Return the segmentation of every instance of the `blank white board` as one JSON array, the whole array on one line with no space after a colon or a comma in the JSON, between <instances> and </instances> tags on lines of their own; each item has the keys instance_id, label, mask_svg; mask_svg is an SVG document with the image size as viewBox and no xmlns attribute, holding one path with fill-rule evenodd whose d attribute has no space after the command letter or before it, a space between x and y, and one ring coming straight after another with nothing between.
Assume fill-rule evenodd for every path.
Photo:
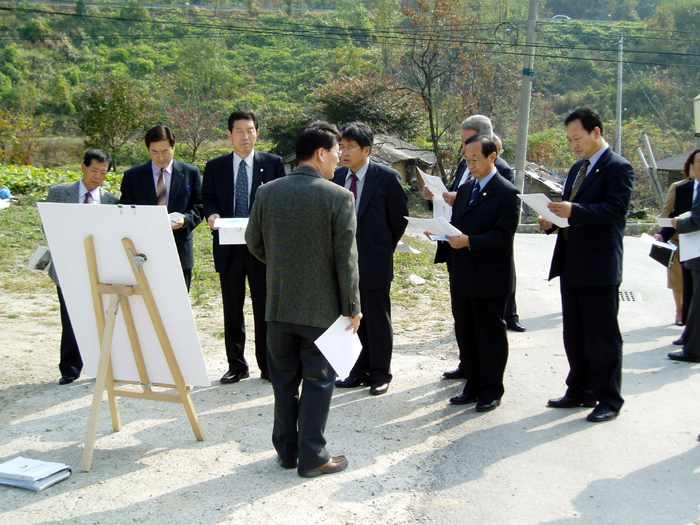
<instances>
[{"instance_id":1,"label":"blank white board","mask_svg":"<svg viewBox=\"0 0 700 525\"><path fill-rule=\"evenodd\" d=\"M85 372L94 377L97 371L101 345L98 335L84 243L88 236L93 235L95 246L99 279L102 283L132 285L137 284L122 242L123 237L131 239L138 253L146 255L147 261L141 268L145 273L186 384L198 386L210 386L206 367L166 208L162 206L122 206L52 203L37 203L59 280L84 363ZM144 302L140 296L133 296L129 299L147 370L151 382L173 384L174 382ZM115 330L111 354L115 380L140 381L122 313L120 308ZM109 298L105 295L102 300L106 309L109 303Z\"/></svg>"}]
</instances>

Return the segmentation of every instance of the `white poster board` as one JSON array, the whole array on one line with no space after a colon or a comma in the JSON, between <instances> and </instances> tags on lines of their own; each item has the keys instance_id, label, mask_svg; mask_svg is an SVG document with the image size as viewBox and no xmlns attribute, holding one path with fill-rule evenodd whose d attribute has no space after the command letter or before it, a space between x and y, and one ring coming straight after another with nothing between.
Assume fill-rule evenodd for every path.
<instances>
[{"instance_id":1,"label":"white poster board","mask_svg":"<svg viewBox=\"0 0 700 525\"><path fill-rule=\"evenodd\" d=\"M209 379L168 215L165 206L123 206L52 203L37 203L56 270L87 374L96 377L101 345L98 334L84 242L88 236L93 235L100 283L137 285L122 243L123 238L131 238L138 253L146 255L147 261L141 268L145 273L186 384L197 386L210 386ZM139 295L129 298L140 343L149 377L152 382L170 384L174 381L144 302ZM114 334L111 354L115 380L139 381L139 376L120 307ZM105 309L109 302L108 296L103 296Z\"/></svg>"}]
</instances>

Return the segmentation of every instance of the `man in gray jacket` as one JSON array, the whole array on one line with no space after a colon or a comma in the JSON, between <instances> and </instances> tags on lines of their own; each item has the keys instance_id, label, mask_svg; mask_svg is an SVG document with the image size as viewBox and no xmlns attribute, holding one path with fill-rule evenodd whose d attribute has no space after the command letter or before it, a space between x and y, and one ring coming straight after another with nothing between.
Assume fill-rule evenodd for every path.
<instances>
[{"instance_id":1,"label":"man in gray jacket","mask_svg":"<svg viewBox=\"0 0 700 525\"><path fill-rule=\"evenodd\" d=\"M81 167L83 175L82 179L78 181L59 184L50 188L46 202L68 203L103 204L118 204L119 198L101 188L111 167L111 157L109 153L100 149L91 149L86 152L83 163ZM49 271L50 276L57 285L57 289L60 307L62 330L59 367L61 374L60 385L67 385L79 378L83 364L77 343L55 269L52 265Z\"/></svg>"},{"instance_id":2,"label":"man in gray jacket","mask_svg":"<svg viewBox=\"0 0 700 525\"><path fill-rule=\"evenodd\" d=\"M246 233L246 242L251 254L266 264L267 297L266 311L269 372L275 395L273 441L281 467L290 469L298 467L300 477L313 477L342 471L348 466L345 456L331 457L326 449L325 430L336 374L314 342L341 315L350 317L350 327L356 332L361 320L355 208L352 192L329 182L338 163L340 134L335 126L319 120L301 129L297 135L296 152L299 167L288 176L259 186ZM303 380L301 396L298 389Z\"/></svg>"}]
</instances>

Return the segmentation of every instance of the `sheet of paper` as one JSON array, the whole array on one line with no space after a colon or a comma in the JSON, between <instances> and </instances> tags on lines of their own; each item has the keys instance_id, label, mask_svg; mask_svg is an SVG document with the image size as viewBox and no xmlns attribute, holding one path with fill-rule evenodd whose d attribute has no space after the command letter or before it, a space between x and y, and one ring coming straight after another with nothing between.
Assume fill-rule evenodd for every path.
<instances>
[{"instance_id":1,"label":"sheet of paper","mask_svg":"<svg viewBox=\"0 0 700 525\"><path fill-rule=\"evenodd\" d=\"M223 245L241 244L245 244L245 233L248 223L249 218L217 218L214 223L214 227L219 228L219 243Z\"/></svg>"},{"instance_id":2,"label":"sheet of paper","mask_svg":"<svg viewBox=\"0 0 700 525\"><path fill-rule=\"evenodd\" d=\"M645 233L640 236L640 240L647 243L670 249L675 251L679 248L677 246L671 243L656 240L655 238Z\"/></svg>"},{"instance_id":3,"label":"sheet of paper","mask_svg":"<svg viewBox=\"0 0 700 525\"><path fill-rule=\"evenodd\" d=\"M442 217L432 219L408 217L404 217L408 220L410 226L421 231L427 231L435 234L448 235L452 236L461 234L462 232L449 223Z\"/></svg>"},{"instance_id":4,"label":"sheet of paper","mask_svg":"<svg viewBox=\"0 0 700 525\"><path fill-rule=\"evenodd\" d=\"M360 354L362 347L358 334L353 334L353 330L345 330L352 324L347 316L340 316L315 342L316 345L326 358L334 369L339 378L345 378L349 376L351 370Z\"/></svg>"},{"instance_id":5,"label":"sheet of paper","mask_svg":"<svg viewBox=\"0 0 700 525\"><path fill-rule=\"evenodd\" d=\"M395 250L395 253L405 253L416 254L420 254L422 253L418 250L410 246L402 241L399 241Z\"/></svg>"},{"instance_id":6,"label":"sheet of paper","mask_svg":"<svg viewBox=\"0 0 700 525\"><path fill-rule=\"evenodd\" d=\"M442 197L436 196L433 200L433 218L437 219L443 217L448 223L451 219L452 207L446 203Z\"/></svg>"},{"instance_id":7,"label":"sheet of paper","mask_svg":"<svg viewBox=\"0 0 700 525\"><path fill-rule=\"evenodd\" d=\"M173 212L168 215L171 225L177 224L180 220L184 218L184 214L177 212Z\"/></svg>"},{"instance_id":8,"label":"sheet of paper","mask_svg":"<svg viewBox=\"0 0 700 525\"><path fill-rule=\"evenodd\" d=\"M545 195L541 193L534 194L520 194L518 195L524 203L528 205L546 220L554 224L559 227L569 227L568 219L559 217L550 211L549 211L548 206L552 201Z\"/></svg>"},{"instance_id":9,"label":"sheet of paper","mask_svg":"<svg viewBox=\"0 0 700 525\"><path fill-rule=\"evenodd\" d=\"M695 258L700 257L700 231L679 235L680 243L680 258L681 262Z\"/></svg>"},{"instance_id":10,"label":"sheet of paper","mask_svg":"<svg viewBox=\"0 0 700 525\"><path fill-rule=\"evenodd\" d=\"M672 220L672 218L665 218L657 217L656 219L658 224L662 227L673 227Z\"/></svg>"},{"instance_id":11,"label":"sheet of paper","mask_svg":"<svg viewBox=\"0 0 700 525\"><path fill-rule=\"evenodd\" d=\"M429 190L437 197L448 191L444 183L440 177L427 174L418 168L418 171Z\"/></svg>"}]
</instances>

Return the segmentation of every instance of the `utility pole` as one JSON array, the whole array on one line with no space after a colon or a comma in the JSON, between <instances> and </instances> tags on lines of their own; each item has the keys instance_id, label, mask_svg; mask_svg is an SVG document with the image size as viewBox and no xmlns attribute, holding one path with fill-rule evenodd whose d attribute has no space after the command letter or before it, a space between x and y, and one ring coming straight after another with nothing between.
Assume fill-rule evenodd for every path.
<instances>
[{"instance_id":1,"label":"utility pole","mask_svg":"<svg viewBox=\"0 0 700 525\"><path fill-rule=\"evenodd\" d=\"M534 68L536 29L538 14L538 0L529 0L529 11L527 25L526 49L523 64L521 94L519 109L518 130L517 137L515 167L516 171L516 185L522 192L524 188L526 154L527 150L532 85L534 78Z\"/></svg>"},{"instance_id":2,"label":"utility pole","mask_svg":"<svg viewBox=\"0 0 700 525\"><path fill-rule=\"evenodd\" d=\"M618 51L617 88L616 120L616 141L615 152L622 156L622 99L623 77L623 40L624 36L622 33L620 36Z\"/></svg>"}]
</instances>

